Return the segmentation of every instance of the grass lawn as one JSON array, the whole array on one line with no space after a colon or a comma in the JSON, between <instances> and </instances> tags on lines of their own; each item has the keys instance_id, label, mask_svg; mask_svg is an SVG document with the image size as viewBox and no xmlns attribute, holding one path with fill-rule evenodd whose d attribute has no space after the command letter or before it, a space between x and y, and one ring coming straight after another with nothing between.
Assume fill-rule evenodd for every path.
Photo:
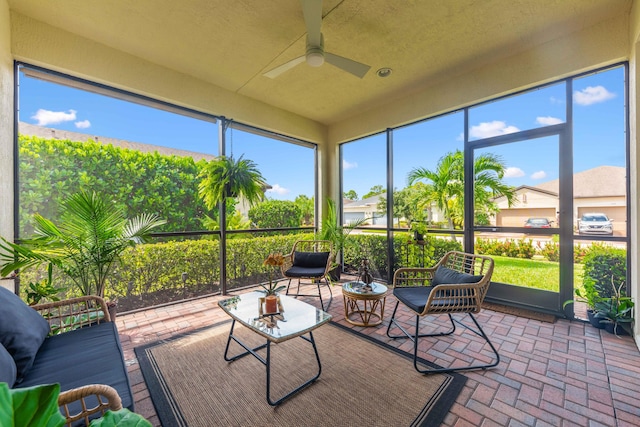
<instances>
[{"instance_id":1,"label":"grass lawn","mask_svg":"<svg viewBox=\"0 0 640 427\"><path fill-rule=\"evenodd\" d=\"M543 260L525 259L497 256L492 256L495 263L494 272L492 277L492 281L558 292L559 290L559 263ZM575 264L574 277L574 287L581 287L583 276L583 264Z\"/></svg>"}]
</instances>

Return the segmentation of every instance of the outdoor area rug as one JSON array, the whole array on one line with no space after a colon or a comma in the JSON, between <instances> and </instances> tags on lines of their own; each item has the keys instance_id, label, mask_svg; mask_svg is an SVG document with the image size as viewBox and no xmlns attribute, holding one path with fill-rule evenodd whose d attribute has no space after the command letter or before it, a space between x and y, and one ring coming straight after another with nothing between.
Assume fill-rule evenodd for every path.
<instances>
[{"instance_id":1,"label":"outdoor area rug","mask_svg":"<svg viewBox=\"0 0 640 427\"><path fill-rule=\"evenodd\" d=\"M136 348L135 352L157 413L163 426L309 426L439 426L464 385L466 377L456 374L421 375L414 370L411 355L337 324L330 323L313 331L322 365L322 373L318 380L277 407L271 407L266 400L266 367L251 355L230 363L224 361L223 356L231 322L225 322L185 334ZM271 396L275 400L314 375L317 367L311 345L305 340L295 338L271 347L272 359ZM251 346L264 344L264 339L237 323L234 333ZM232 341L230 354L235 355L243 350Z\"/></svg>"}]
</instances>

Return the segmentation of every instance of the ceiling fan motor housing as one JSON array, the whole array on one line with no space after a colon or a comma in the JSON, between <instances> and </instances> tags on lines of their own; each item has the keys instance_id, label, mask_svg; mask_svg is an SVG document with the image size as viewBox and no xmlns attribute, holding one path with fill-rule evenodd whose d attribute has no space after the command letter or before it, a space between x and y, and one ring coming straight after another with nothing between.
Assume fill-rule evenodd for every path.
<instances>
[{"instance_id":1,"label":"ceiling fan motor housing","mask_svg":"<svg viewBox=\"0 0 640 427\"><path fill-rule=\"evenodd\" d=\"M321 33L320 46L314 46L310 44L307 36L306 56L305 54L307 64L314 67L320 67L324 62L324 37Z\"/></svg>"}]
</instances>

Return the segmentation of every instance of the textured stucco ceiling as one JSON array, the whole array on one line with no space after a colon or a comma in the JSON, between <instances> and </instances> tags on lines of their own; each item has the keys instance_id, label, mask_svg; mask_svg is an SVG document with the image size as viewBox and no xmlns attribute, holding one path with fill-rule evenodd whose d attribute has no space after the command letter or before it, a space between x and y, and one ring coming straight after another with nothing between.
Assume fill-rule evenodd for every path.
<instances>
[{"instance_id":1,"label":"textured stucco ceiling","mask_svg":"<svg viewBox=\"0 0 640 427\"><path fill-rule=\"evenodd\" d=\"M371 65L371 69L362 80L327 64L315 69L304 63L272 80L261 74L305 52L305 27L300 2L293 0L134 0L8 0L11 9L21 14L182 73L192 76L228 90L328 125L419 90L447 77L471 70L629 12L632 0L324 0L322 30L327 51ZM376 70L383 67L393 68L393 75L384 79L376 76Z\"/></svg>"}]
</instances>

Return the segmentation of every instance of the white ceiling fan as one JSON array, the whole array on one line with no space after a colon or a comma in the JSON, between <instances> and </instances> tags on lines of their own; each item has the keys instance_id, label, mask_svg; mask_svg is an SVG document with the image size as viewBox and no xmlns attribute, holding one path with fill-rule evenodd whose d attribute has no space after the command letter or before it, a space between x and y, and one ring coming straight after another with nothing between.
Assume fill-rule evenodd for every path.
<instances>
[{"instance_id":1,"label":"white ceiling fan","mask_svg":"<svg viewBox=\"0 0 640 427\"><path fill-rule=\"evenodd\" d=\"M301 0L304 18L307 30L306 45L306 51L305 55L298 57L275 68L263 74L265 76L271 78L275 78L299 64L306 61L310 66L317 67L321 66L325 61L332 65L337 67L362 79L371 67L365 64L324 51L324 38L321 32L322 16L322 0Z\"/></svg>"}]
</instances>

